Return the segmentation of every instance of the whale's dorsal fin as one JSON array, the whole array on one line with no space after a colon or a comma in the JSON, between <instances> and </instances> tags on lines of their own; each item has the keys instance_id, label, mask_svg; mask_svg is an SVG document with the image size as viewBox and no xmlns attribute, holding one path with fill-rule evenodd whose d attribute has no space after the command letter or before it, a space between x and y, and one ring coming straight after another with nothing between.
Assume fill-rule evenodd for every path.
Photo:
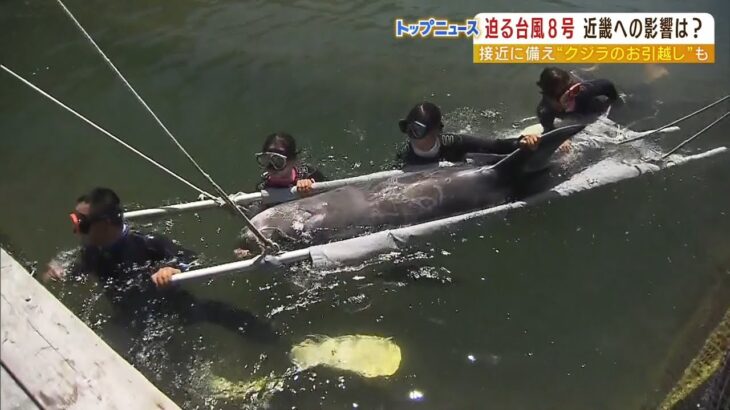
<instances>
[{"instance_id":1,"label":"whale's dorsal fin","mask_svg":"<svg viewBox=\"0 0 730 410\"><path fill-rule=\"evenodd\" d=\"M547 165L552 155L558 148L564 142L585 128L587 124L576 124L558 128L543 134L541 137L539 145L535 151L531 151L527 149L518 149L498 162L490 168L499 173L513 173L532 172L544 169Z\"/></svg>"}]
</instances>

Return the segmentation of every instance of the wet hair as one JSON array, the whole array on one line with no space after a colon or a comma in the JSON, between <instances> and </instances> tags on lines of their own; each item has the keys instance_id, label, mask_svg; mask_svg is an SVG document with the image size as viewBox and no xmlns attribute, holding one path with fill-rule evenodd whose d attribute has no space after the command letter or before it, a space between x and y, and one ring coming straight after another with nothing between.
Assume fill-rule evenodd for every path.
<instances>
[{"instance_id":1,"label":"wet hair","mask_svg":"<svg viewBox=\"0 0 730 410\"><path fill-rule=\"evenodd\" d=\"M267 136L264 141L262 148L262 152L276 152L285 155L288 159L293 160L297 158L298 153L295 140L293 136L287 133L279 132Z\"/></svg>"},{"instance_id":2,"label":"wet hair","mask_svg":"<svg viewBox=\"0 0 730 410\"><path fill-rule=\"evenodd\" d=\"M98 187L93 189L88 193L79 197L77 203L85 202L90 204L90 216L97 218L109 220L113 225L121 226L123 223L123 211L119 197L112 189Z\"/></svg>"},{"instance_id":3,"label":"wet hair","mask_svg":"<svg viewBox=\"0 0 730 410\"><path fill-rule=\"evenodd\" d=\"M542 89L542 93L551 96L555 96L565 88L571 81L571 75L566 71L556 67L547 67L541 72L539 80L536 84Z\"/></svg>"},{"instance_id":4,"label":"wet hair","mask_svg":"<svg viewBox=\"0 0 730 410\"><path fill-rule=\"evenodd\" d=\"M412 108L405 119L407 122L418 121L426 125L429 130L436 128L442 129L443 127L441 111L435 104L428 102L423 102L418 104Z\"/></svg>"}]
</instances>

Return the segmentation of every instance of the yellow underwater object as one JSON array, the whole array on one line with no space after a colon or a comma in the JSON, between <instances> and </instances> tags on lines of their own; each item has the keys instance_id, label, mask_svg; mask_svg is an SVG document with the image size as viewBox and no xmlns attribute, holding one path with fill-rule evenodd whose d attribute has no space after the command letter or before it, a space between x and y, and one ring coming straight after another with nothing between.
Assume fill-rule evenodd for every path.
<instances>
[{"instance_id":1,"label":"yellow underwater object","mask_svg":"<svg viewBox=\"0 0 730 410\"><path fill-rule=\"evenodd\" d=\"M353 372L367 378L391 376L398 370L401 359L400 347L389 338L367 335L347 335L338 337L320 336L313 336L292 347L290 354L290 359L297 369L291 368L281 375L273 374L248 381L240 381L236 382L217 376L210 376L209 385L212 395L217 398L246 400L256 402L265 402L274 393L283 389L287 377L317 366L323 366Z\"/></svg>"},{"instance_id":2,"label":"yellow underwater object","mask_svg":"<svg viewBox=\"0 0 730 410\"><path fill-rule=\"evenodd\" d=\"M389 338L365 335L348 335L333 338L325 336L314 336L300 343L292 348L290 354L291 361L300 369L304 370L321 365L342 370L351 371L368 378L393 375L398 369L401 361L401 352L399 347Z\"/></svg>"},{"instance_id":3,"label":"yellow underwater object","mask_svg":"<svg viewBox=\"0 0 730 410\"><path fill-rule=\"evenodd\" d=\"M226 399L236 399L258 401L265 401L274 393L283 389L284 382L283 378L272 375L245 382L234 382L219 376L211 375L209 379L209 387L214 397Z\"/></svg>"}]
</instances>

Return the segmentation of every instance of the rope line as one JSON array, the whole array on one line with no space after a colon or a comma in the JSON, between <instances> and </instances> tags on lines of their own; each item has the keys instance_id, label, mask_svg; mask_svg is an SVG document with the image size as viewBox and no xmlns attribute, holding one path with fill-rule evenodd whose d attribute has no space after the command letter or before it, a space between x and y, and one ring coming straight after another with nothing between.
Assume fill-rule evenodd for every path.
<instances>
[{"instance_id":1,"label":"rope line","mask_svg":"<svg viewBox=\"0 0 730 410\"><path fill-rule=\"evenodd\" d=\"M247 226L254 234L262 250L271 249L278 250L278 246L269 239L264 236L253 224L243 211L231 200L229 196L198 163L181 144L129 82L93 39L71 12L64 4L61 0L57 0L57 2L82 33L103 58L109 67L113 70L135 97L149 113L166 134L194 166L208 181L220 196L222 200L242 218Z\"/></svg>"},{"instance_id":2,"label":"rope line","mask_svg":"<svg viewBox=\"0 0 730 410\"><path fill-rule=\"evenodd\" d=\"M654 130L648 134L642 135L619 142L618 145L620 145L646 138L655 134L669 127L677 124L681 122L705 111L721 103L730 98L730 95L727 95L722 98L698 110L678 119L667 124Z\"/></svg>"},{"instance_id":3,"label":"rope line","mask_svg":"<svg viewBox=\"0 0 730 410\"><path fill-rule=\"evenodd\" d=\"M27 80L4 65L0 64L0 68L13 76L43 96L47 98L93 127L134 153L146 160L160 169L201 194L213 199L218 199L214 195L210 194L193 184L135 148L114 135L57 99Z\"/></svg>"},{"instance_id":4,"label":"rope line","mask_svg":"<svg viewBox=\"0 0 730 410\"><path fill-rule=\"evenodd\" d=\"M661 159L665 159L677 151L681 148L689 143L714 126L728 116L730 112L726 112L726 113L708 125L704 128L693 135L679 144L673 148L668 152L661 157Z\"/></svg>"}]
</instances>

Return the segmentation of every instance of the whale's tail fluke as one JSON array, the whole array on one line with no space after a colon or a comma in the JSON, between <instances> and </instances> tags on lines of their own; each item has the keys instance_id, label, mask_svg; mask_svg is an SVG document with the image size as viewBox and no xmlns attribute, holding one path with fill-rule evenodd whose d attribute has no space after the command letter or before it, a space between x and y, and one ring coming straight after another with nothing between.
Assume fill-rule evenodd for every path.
<instances>
[{"instance_id":1,"label":"whale's tail fluke","mask_svg":"<svg viewBox=\"0 0 730 410\"><path fill-rule=\"evenodd\" d=\"M532 151L525 149L519 149L498 162L490 168L498 172L513 175L523 173L527 173L539 171L546 168L554 152L566 141L584 129L587 124L575 124L558 128L543 134L536 150Z\"/></svg>"}]
</instances>

